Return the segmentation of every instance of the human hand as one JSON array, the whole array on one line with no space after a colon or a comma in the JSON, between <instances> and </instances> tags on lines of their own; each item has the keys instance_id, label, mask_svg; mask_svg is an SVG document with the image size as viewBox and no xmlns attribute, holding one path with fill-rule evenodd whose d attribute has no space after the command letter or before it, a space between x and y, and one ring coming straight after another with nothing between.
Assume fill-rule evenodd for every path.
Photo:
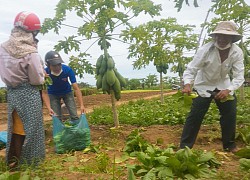
<instances>
[{"instance_id":1,"label":"human hand","mask_svg":"<svg viewBox=\"0 0 250 180\"><path fill-rule=\"evenodd\" d=\"M230 90L226 89L227 90L222 90L218 92L214 98L220 100L226 99L228 96L230 92Z\"/></svg>"},{"instance_id":2,"label":"human hand","mask_svg":"<svg viewBox=\"0 0 250 180\"><path fill-rule=\"evenodd\" d=\"M189 96L191 92L191 85L189 84L185 84L183 90L182 88L182 93L187 93Z\"/></svg>"},{"instance_id":3,"label":"human hand","mask_svg":"<svg viewBox=\"0 0 250 180\"><path fill-rule=\"evenodd\" d=\"M51 109L48 109L50 117L51 116L55 115L54 111L52 111L54 110L50 108Z\"/></svg>"},{"instance_id":4,"label":"human hand","mask_svg":"<svg viewBox=\"0 0 250 180\"><path fill-rule=\"evenodd\" d=\"M45 77L49 77L49 73L48 75L47 72L44 70L43 69L44 75Z\"/></svg>"},{"instance_id":5,"label":"human hand","mask_svg":"<svg viewBox=\"0 0 250 180\"><path fill-rule=\"evenodd\" d=\"M81 114L85 114L86 112L86 108L83 106L80 107L81 113Z\"/></svg>"},{"instance_id":6,"label":"human hand","mask_svg":"<svg viewBox=\"0 0 250 180\"><path fill-rule=\"evenodd\" d=\"M50 77L49 74L45 73L45 77L48 78L46 77Z\"/></svg>"}]
</instances>

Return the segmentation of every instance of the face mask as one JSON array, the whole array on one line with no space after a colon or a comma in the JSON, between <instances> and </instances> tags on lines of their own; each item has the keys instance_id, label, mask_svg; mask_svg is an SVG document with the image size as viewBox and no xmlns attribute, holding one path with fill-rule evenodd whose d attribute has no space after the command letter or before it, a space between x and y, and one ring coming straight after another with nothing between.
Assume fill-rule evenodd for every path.
<instances>
[{"instance_id":1,"label":"face mask","mask_svg":"<svg viewBox=\"0 0 250 180\"><path fill-rule=\"evenodd\" d=\"M229 43L224 47L222 48L221 46L220 48L217 42L215 42L214 46L218 48L219 50L223 50L227 49L231 47L231 43Z\"/></svg>"},{"instance_id":2,"label":"face mask","mask_svg":"<svg viewBox=\"0 0 250 180\"><path fill-rule=\"evenodd\" d=\"M61 71L58 73L54 73L56 72L51 71L51 74L55 76L59 76L62 72L62 68Z\"/></svg>"}]
</instances>

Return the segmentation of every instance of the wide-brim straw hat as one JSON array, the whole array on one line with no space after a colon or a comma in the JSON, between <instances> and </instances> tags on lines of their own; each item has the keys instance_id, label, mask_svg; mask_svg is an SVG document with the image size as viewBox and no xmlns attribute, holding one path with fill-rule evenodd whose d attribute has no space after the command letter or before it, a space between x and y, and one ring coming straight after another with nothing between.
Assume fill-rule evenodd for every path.
<instances>
[{"instance_id":1,"label":"wide-brim straw hat","mask_svg":"<svg viewBox=\"0 0 250 180\"><path fill-rule=\"evenodd\" d=\"M233 39L232 40L233 43L236 42L242 38L242 34L241 36L237 31L237 27L236 24L230 21L221 21L223 22L219 22L215 29L212 33L209 34L209 36L213 37L217 34L219 34L232 35Z\"/></svg>"}]
</instances>

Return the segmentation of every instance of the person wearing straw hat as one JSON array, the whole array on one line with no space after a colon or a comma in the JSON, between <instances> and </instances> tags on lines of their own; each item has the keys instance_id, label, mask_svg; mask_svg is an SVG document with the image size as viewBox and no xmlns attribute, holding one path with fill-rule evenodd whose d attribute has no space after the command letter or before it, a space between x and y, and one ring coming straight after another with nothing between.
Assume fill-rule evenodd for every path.
<instances>
[{"instance_id":1,"label":"person wearing straw hat","mask_svg":"<svg viewBox=\"0 0 250 180\"><path fill-rule=\"evenodd\" d=\"M238 33L236 24L230 21L223 21L218 23L214 31L209 35L214 40L199 48L192 61L188 65L183 75L184 85L182 92L185 93L190 94L193 88L197 92L198 96L193 99L192 105L184 126L180 142L180 148L184 148L186 147L192 148L194 144L204 117L208 110L211 102L214 100L220 112L220 120L223 151L236 152L237 148L235 142L236 120L236 112L237 100L234 91L238 89L244 82L244 74L243 51L234 43L240 40L243 37Z\"/></svg>"}]
</instances>

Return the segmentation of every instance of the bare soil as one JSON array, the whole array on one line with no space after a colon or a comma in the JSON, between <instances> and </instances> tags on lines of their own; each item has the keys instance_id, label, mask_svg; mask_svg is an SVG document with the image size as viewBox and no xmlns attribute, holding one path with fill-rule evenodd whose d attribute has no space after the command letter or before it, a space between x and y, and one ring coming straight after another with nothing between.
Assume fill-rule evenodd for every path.
<instances>
[{"instance_id":1,"label":"bare soil","mask_svg":"<svg viewBox=\"0 0 250 180\"><path fill-rule=\"evenodd\" d=\"M91 138L92 144L98 146L106 147L105 153L107 153L111 160L122 155L122 149L124 149L126 137L130 134L132 130L139 128L143 128L144 130L142 134L144 138L153 144L157 144L163 147L166 147L171 144L178 147L183 125L170 126L166 125L157 125L146 127L139 127L128 125L124 125L114 131L111 127L103 125L92 125L90 121ZM221 177L220 179L241 179L244 175L239 169L239 158L231 153L226 153L222 151L222 144L220 138L220 128L216 126L211 125L207 126L202 126L199 133L194 149L200 149L214 152L217 158L222 162L222 166L218 170ZM106 94L97 94L99 95L83 96L85 106L87 109L87 113L91 112L93 108L105 105L110 104L110 96ZM48 116L46 108L44 106L44 116L46 131L46 150L48 159L55 155L54 148L52 144L51 116ZM58 177L60 176L69 179L110 179L112 176L107 175L107 173L103 173L95 175L83 173L74 173L66 172L61 174L58 172ZM132 93L122 94L122 98L117 103L117 105L133 100L137 100L142 98L147 99L160 96L159 92L142 92L138 93ZM91 164L94 158L98 157L96 153L83 154L82 152L75 152L75 155L79 161L69 164L70 165L81 166L81 162L89 159L86 163ZM0 131L6 130L7 115L6 108L6 104L0 104L0 111L1 115L0 120ZM122 174L118 179L126 179L126 174ZM4 150L0 151L0 156L4 156ZM244 146L238 142L238 147ZM165 95L169 95L176 92L163 94ZM62 158L68 155L60 155ZM65 162L63 166L67 166L67 162Z\"/></svg>"}]
</instances>

